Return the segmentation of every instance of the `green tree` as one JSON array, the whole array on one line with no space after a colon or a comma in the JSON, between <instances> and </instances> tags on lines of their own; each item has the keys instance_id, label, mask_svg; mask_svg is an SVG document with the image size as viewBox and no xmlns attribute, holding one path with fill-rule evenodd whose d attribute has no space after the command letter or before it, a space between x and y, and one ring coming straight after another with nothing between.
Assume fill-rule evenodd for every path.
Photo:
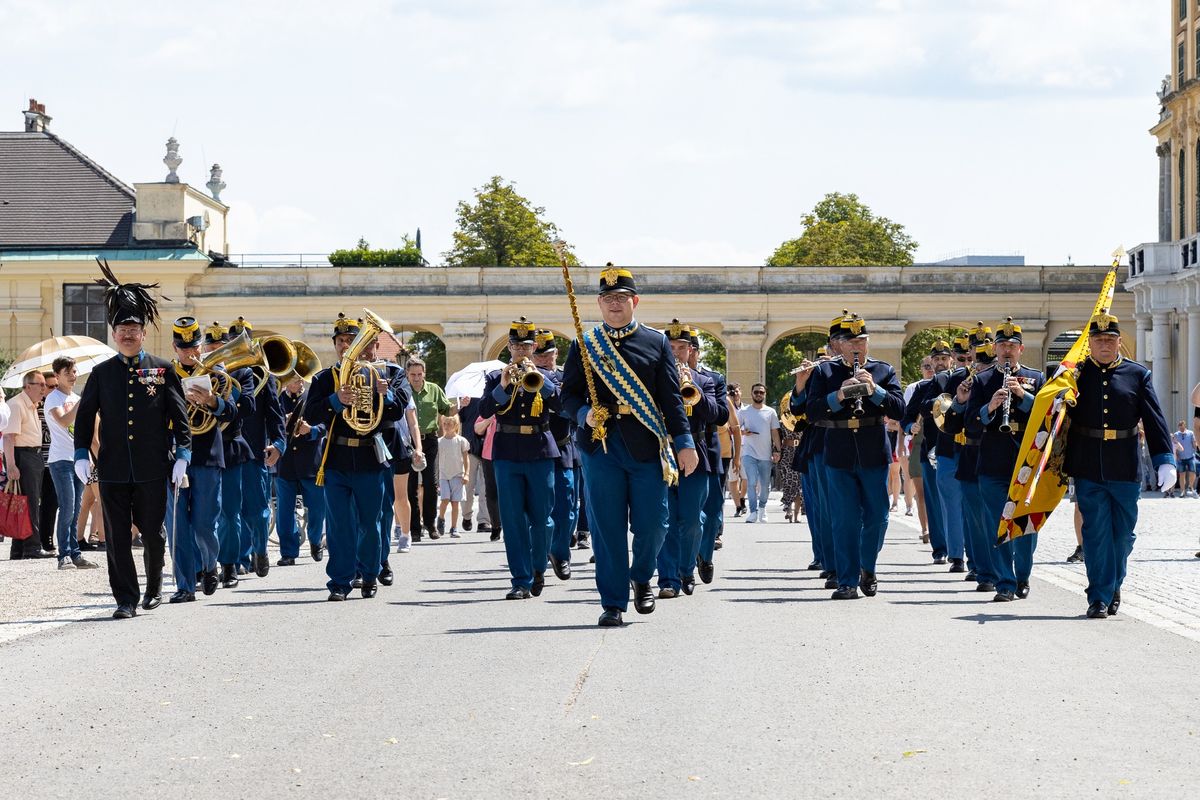
<instances>
[{"instance_id":1,"label":"green tree","mask_svg":"<svg viewBox=\"0 0 1200 800\"><path fill-rule=\"evenodd\" d=\"M902 383L906 386L910 383L923 379L920 369L920 363L928 353L933 343L940 338L952 343L954 339L964 333L964 329L955 327L941 327L925 329L920 331L907 340L902 348L902 362L901 377Z\"/></svg>"},{"instance_id":2,"label":"green tree","mask_svg":"<svg viewBox=\"0 0 1200 800\"><path fill-rule=\"evenodd\" d=\"M805 359L815 360L817 349L825 345L828 338L826 334L818 332L807 332L795 334L781 338L770 347L766 355L765 383L767 387L767 403L778 409L781 398L794 387L794 379L789 373ZM749 387L742 386L743 401L749 401Z\"/></svg>"},{"instance_id":3,"label":"green tree","mask_svg":"<svg viewBox=\"0 0 1200 800\"><path fill-rule=\"evenodd\" d=\"M426 331L414 331L405 339L402 330L397 332L397 337L408 350L422 358L426 363L426 380L434 383L441 387L445 387L447 376L447 367L446 352L444 342L433 333Z\"/></svg>"},{"instance_id":4,"label":"green tree","mask_svg":"<svg viewBox=\"0 0 1200 800\"><path fill-rule=\"evenodd\" d=\"M498 266L556 266L561 262L551 243L560 237L557 225L544 219L545 208L536 206L515 191L515 185L495 175L485 184L475 190L474 203L460 201L456 210L457 228L453 233L453 247L442 255L448 265L481 267ZM576 265L578 261L568 247L567 254L568 262Z\"/></svg>"},{"instance_id":5,"label":"green tree","mask_svg":"<svg viewBox=\"0 0 1200 800\"><path fill-rule=\"evenodd\" d=\"M766 262L768 266L830 266L911 265L918 245L906 232L904 226L885 217L876 216L855 194L835 193L828 194L802 219L803 231L801 237L783 242Z\"/></svg>"},{"instance_id":6,"label":"green tree","mask_svg":"<svg viewBox=\"0 0 1200 800\"><path fill-rule=\"evenodd\" d=\"M727 373L727 358L726 349L719 339L702 330L699 332L700 346L700 364L723 375Z\"/></svg>"}]
</instances>

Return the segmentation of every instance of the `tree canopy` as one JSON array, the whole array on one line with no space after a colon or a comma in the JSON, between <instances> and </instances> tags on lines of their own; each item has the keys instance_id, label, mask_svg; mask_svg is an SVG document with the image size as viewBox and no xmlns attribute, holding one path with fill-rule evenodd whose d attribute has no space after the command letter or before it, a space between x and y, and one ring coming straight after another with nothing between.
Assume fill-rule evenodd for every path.
<instances>
[{"instance_id":1,"label":"tree canopy","mask_svg":"<svg viewBox=\"0 0 1200 800\"><path fill-rule=\"evenodd\" d=\"M923 379L920 369L921 360L927 355L934 342L941 339L951 343L957 337L966 333L962 328L954 327L938 327L921 330L908 339L902 347L901 379L905 387L910 383Z\"/></svg>"},{"instance_id":2,"label":"tree canopy","mask_svg":"<svg viewBox=\"0 0 1200 800\"><path fill-rule=\"evenodd\" d=\"M866 266L911 265L918 245L906 232L904 226L885 217L877 216L854 194L835 193L828 194L802 219L803 231L800 237L783 242L767 261L767 266Z\"/></svg>"},{"instance_id":3,"label":"tree canopy","mask_svg":"<svg viewBox=\"0 0 1200 800\"><path fill-rule=\"evenodd\" d=\"M475 190L474 202L460 201L456 209L457 228L453 233L453 247L442 255L449 266L557 266L560 262L551 242L559 238L558 226L544 218L545 208L531 204L528 199L517 193L515 185L495 175L486 183ZM569 264L579 263L568 248L567 255Z\"/></svg>"}]
</instances>

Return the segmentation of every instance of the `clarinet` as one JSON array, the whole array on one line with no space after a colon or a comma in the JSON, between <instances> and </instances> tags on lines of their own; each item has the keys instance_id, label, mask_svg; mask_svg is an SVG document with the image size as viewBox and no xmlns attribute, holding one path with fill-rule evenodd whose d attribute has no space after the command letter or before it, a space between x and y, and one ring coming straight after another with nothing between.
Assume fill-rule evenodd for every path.
<instances>
[{"instance_id":1,"label":"clarinet","mask_svg":"<svg viewBox=\"0 0 1200 800\"><path fill-rule=\"evenodd\" d=\"M865 414L865 410L863 404L863 398L860 396L854 398L854 403L852 409L852 416L856 418L862 418ZM857 352L854 357L852 368L852 374L856 374L861 369L861 365Z\"/></svg>"},{"instance_id":2,"label":"clarinet","mask_svg":"<svg viewBox=\"0 0 1200 800\"><path fill-rule=\"evenodd\" d=\"M1012 426L1010 422L1011 400L1011 390L1006 390L1006 395L1002 406L999 429L1002 433L1012 433ZM1003 375L1004 379L1001 385L1006 386L1008 378L1012 375L1012 370L1010 362L1006 360L1003 367Z\"/></svg>"}]
</instances>

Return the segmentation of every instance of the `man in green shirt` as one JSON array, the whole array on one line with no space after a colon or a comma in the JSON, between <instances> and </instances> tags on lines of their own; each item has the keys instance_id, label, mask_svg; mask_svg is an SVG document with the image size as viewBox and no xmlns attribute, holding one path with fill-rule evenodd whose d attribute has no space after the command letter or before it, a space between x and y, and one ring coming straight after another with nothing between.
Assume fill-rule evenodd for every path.
<instances>
[{"instance_id":1,"label":"man in green shirt","mask_svg":"<svg viewBox=\"0 0 1200 800\"><path fill-rule=\"evenodd\" d=\"M431 539L438 539L442 533L436 526L437 474L437 443L440 427L440 418L457 412L457 407L450 404L442 388L436 384L425 380L426 366L423 360L415 356L408 359L406 366L406 375L417 411L417 419L423 451L426 457L426 467L407 485L411 510L410 529L414 543L422 539L422 522Z\"/></svg>"}]
</instances>

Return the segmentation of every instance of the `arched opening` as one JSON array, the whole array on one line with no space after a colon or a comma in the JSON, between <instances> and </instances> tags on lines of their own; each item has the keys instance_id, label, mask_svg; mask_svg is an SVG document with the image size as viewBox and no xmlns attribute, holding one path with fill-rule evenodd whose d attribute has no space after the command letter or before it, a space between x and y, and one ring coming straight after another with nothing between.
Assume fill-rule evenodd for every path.
<instances>
[{"instance_id":1,"label":"arched opening","mask_svg":"<svg viewBox=\"0 0 1200 800\"><path fill-rule=\"evenodd\" d=\"M921 361L927 356L933 343L941 338L951 343L955 337L965 334L965 329L958 327L953 326L927 328L919 331L907 340L902 347L901 356L901 383L906 386L910 383L923 379L920 367Z\"/></svg>"},{"instance_id":2,"label":"arched opening","mask_svg":"<svg viewBox=\"0 0 1200 800\"><path fill-rule=\"evenodd\" d=\"M445 344L437 335L428 330L399 328L395 328L393 337L381 336L380 357L390 357L402 365L410 354L419 356L426 364L426 380L444 387L447 379L447 364ZM397 351L395 355L384 355L393 348ZM395 345L390 345L388 338L395 340Z\"/></svg>"},{"instance_id":3,"label":"arched opening","mask_svg":"<svg viewBox=\"0 0 1200 800\"><path fill-rule=\"evenodd\" d=\"M727 375L727 354L724 344L717 336L696 325L699 331L700 350L699 363L703 366L722 375Z\"/></svg>"},{"instance_id":4,"label":"arched opening","mask_svg":"<svg viewBox=\"0 0 1200 800\"><path fill-rule=\"evenodd\" d=\"M765 381L768 393L768 403L777 407L782 397L794 387L794 378L789 373L805 359L815 360L818 349L826 345L828 338L827 330L809 328L788 333L777 339L769 348L766 355ZM743 387L743 397L749 396L748 387Z\"/></svg>"}]
</instances>

